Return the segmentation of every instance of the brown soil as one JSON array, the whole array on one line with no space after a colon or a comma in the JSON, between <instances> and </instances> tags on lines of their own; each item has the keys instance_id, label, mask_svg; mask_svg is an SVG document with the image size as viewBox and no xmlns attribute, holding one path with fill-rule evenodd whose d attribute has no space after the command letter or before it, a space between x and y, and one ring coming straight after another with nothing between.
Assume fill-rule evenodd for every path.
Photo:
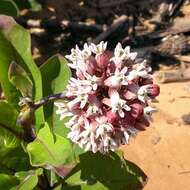
<instances>
[{"instance_id":1,"label":"brown soil","mask_svg":"<svg viewBox=\"0 0 190 190\"><path fill-rule=\"evenodd\" d=\"M190 83L185 82L183 83L179 83L161 84L161 93L158 98L158 102L153 104L158 110L158 112L154 114L154 120L150 127L146 131L142 132L133 140L131 142L129 146L127 145L123 147L125 154L125 158L137 164L147 174L148 178L148 182L144 189L145 190L190 190L190 158L189 160L190 152L190 125L184 123L182 119L184 115L190 114Z\"/></svg>"}]
</instances>

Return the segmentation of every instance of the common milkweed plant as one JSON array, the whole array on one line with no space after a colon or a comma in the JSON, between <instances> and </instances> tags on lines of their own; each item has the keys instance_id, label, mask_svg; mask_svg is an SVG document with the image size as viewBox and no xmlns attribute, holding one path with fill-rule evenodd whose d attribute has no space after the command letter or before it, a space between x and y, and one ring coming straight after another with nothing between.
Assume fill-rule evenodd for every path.
<instances>
[{"instance_id":1,"label":"common milkweed plant","mask_svg":"<svg viewBox=\"0 0 190 190\"><path fill-rule=\"evenodd\" d=\"M0 189L7 190L11 189L26 190L54 190L133 190L142 189L148 179L143 171L130 161L125 160L119 147L125 144L140 131L145 129L149 124L151 116L155 109L149 106L149 101L159 95L159 86L153 83L151 71L145 60L137 58L137 53L131 52L129 47L123 48L119 42L113 52L108 50L106 41L98 44L85 44L81 49L77 46L71 50L71 54L66 56L66 59L59 55L51 56L39 69L32 59L30 35L9 16L0 15L0 82L3 94L0 103Z\"/></svg>"}]
</instances>

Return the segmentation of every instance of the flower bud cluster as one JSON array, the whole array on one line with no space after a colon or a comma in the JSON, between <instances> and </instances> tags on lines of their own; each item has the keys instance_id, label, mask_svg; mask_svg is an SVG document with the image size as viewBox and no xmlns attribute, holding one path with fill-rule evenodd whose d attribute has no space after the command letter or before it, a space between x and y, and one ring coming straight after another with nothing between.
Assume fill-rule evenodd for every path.
<instances>
[{"instance_id":1,"label":"flower bud cluster","mask_svg":"<svg viewBox=\"0 0 190 190\"><path fill-rule=\"evenodd\" d=\"M71 50L71 54L65 57L69 60L69 66L76 71L76 78L71 78L67 86L66 96L67 100L63 102L56 102L55 104L58 108L56 113L61 115L60 119L64 119L66 117L70 117L69 121L65 124L70 130L67 137L87 151L95 152L99 151L103 153L116 150L121 145L128 143L130 136L135 135L138 131L143 130L148 126L151 118L151 114L156 110L148 105L148 101L159 95L159 86L153 83L152 75L150 74L151 69L146 63L146 61L138 61L136 52L130 52L130 46L123 48L119 42L114 51L115 52L107 51L107 42L102 42L97 45L93 44L87 45L86 43L81 51L76 45L76 48Z\"/></svg>"}]
</instances>

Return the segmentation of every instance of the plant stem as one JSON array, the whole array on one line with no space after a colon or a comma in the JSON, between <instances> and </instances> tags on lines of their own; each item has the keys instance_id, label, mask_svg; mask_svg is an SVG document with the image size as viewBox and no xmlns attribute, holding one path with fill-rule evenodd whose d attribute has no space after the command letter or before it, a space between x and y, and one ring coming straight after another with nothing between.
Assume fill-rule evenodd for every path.
<instances>
[{"instance_id":1,"label":"plant stem","mask_svg":"<svg viewBox=\"0 0 190 190\"><path fill-rule=\"evenodd\" d=\"M50 186L49 181L47 177L48 176L43 175L39 177L39 181L38 185L41 190L51 190L52 188Z\"/></svg>"},{"instance_id":2,"label":"plant stem","mask_svg":"<svg viewBox=\"0 0 190 190\"><path fill-rule=\"evenodd\" d=\"M22 125L23 129L24 129L23 140L25 140L27 142L32 142L36 137L35 131L34 128L34 112L39 108L42 106L52 102L56 100L63 99L65 99L66 98L65 93L59 93L57 94L50 95L46 97L45 97L38 101L37 102L28 104L28 110L27 110L22 114L18 120L20 125Z\"/></svg>"},{"instance_id":3,"label":"plant stem","mask_svg":"<svg viewBox=\"0 0 190 190\"><path fill-rule=\"evenodd\" d=\"M48 96L43 98L37 102L35 102L32 106L33 109L35 110L46 104L50 103L56 100L63 99L65 99L66 98L65 93L60 93L51 95Z\"/></svg>"}]
</instances>

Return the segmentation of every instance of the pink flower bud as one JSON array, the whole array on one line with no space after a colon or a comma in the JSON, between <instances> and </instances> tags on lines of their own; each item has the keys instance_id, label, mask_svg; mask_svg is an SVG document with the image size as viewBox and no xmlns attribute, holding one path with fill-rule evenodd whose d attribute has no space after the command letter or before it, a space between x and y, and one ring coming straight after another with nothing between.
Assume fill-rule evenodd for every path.
<instances>
[{"instance_id":1,"label":"pink flower bud","mask_svg":"<svg viewBox=\"0 0 190 190\"><path fill-rule=\"evenodd\" d=\"M126 112L125 115L124 119L121 121L121 125L125 128L127 128L133 126L135 123L135 118L131 116L132 115L128 112Z\"/></svg>"},{"instance_id":2,"label":"pink flower bud","mask_svg":"<svg viewBox=\"0 0 190 190\"><path fill-rule=\"evenodd\" d=\"M71 112L75 113L79 111L81 112L80 105L79 101L78 103L73 104L69 103L67 104L68 108Z\"/></svg>"},{"instance_id":3,"label":"pink flower bud","mask_svg":"<svg viewBox=\"0 0 190 190\"><path fill-rule=\"evenodd\" d=\"M134 100L136 98L136 94L128 90L126 90L123 94L124 98L127 100Z\"/></svg>"},{"instance_id":4,"label":"pink flower bud","mask_svg":"<svg viewBox=\"0 0 190 190\"><path fill-rule=\"evenodd\" d=\"M136 118L136 119L141 117L143 113L144 108L143 107L140 103L133 103L131 106L130 104L131 110L130 112L133 117Z\"/></svg>"},{"instance_id":5,"label":"pink flower bud","mask_svg":"<svg viewBox=\"0 0 190 190\"><path fill-rule=\"evenodd\" d=\"M139 130L145 130L147 126L148 127L150 125L149 121L144 117L141 117L135 124L134 127Z\"/></svg>"},{"instance_id":6,"label":"pink flower bud","mask_svg":"<svg viewBox=\"0 0 190 190\"><path fill-rule=\"evenodd\" d=\"M92 104L98 106L96 107L101 107L102 103L101 103L96 95L97 94L90 94L88 97L88 101Z\"/></svg>"},{"instance_id":7,"label":"pink flower bud","mask_svg":"<svg viewBox=\"0 0 190 190\"><path fill-rule=\"evenodd\" d=\"M112 62L110 62L107 67L106 74L107 77L111 76L115 71L116 69L116 65Z\"/></svg>"},{"instance_id":8,"label":"pink flower bud","mask_svg":"<svg viewBox=\"0 0 190 190\"><path fill-rule=\"evenodd\" d=\"M117 113L113 113L111 110L106 113L106 118L107 116L108 122L109 122L113 124L115 123L115 125L118 121L119 117Z\"/></svg>"},{"instance_id":9,"label":"pink flower bud","mask_svg":"<svg viewBox=\"0 0 190 190\"><path fill-rule=\"evenodd\" d=\"M86 60L86 72L91 75L94 75L96 71L97 64L95 58L91 57L90 58Z\"/></svg>"},{"instance_id":10,"label":"pink flower bud","mask_svg":"<svg viewBox=\"0 0 190 190\"><path fill-rule=\"evenodd\" d=\"M110 51L107 51L103 53L96 56L97 66L100 68L106 68L109 62L109 61L113 55Z\"/></svg>"},{"instance_id":11,"label":"pink flower bud","mask_svg":"<svg viewBox=\"0 0 190 190\"><path fill-rule=\"evenodd\" d=\"M124 98L127 100L133 100L137 98L137 94L136 96L139 86L135 83L131 83L133 84L129 84L127 88L128 89L124 89L123 94Z\"/></svg>"},{"instance_id":12,"label":"pink flower bud","mask_svg":"<svg viewBox=\"0 0 190 190\"><path fill-rule=\"evenodd\" d=\"M141 122L137 122L134 127L139 130L141 131L145 130L146 126L142 123Z\"/></svg>"},{"instance_id":13,"label":"pink flower bud","mask_svg":"<svg viewBox=\"0 0 190 190\"><path fill-rule=\"evenodd\" d=\"M152 98L154 98L159 95L160 91L160 87L156 84L150 84L149 86L148 84L147 91L148 91L148 95Z\"/></svg>"},{"instance_id":14,"label":"pink flower bud","mask_svg":"<svg viewBox=\"0 0 190 190\"><path fill-rule=\"evenodd\" d=\"M139 82L139 85L146 85L153 84L153 79L151 78L141 78Z\"/></svg>"}]
</instances>

